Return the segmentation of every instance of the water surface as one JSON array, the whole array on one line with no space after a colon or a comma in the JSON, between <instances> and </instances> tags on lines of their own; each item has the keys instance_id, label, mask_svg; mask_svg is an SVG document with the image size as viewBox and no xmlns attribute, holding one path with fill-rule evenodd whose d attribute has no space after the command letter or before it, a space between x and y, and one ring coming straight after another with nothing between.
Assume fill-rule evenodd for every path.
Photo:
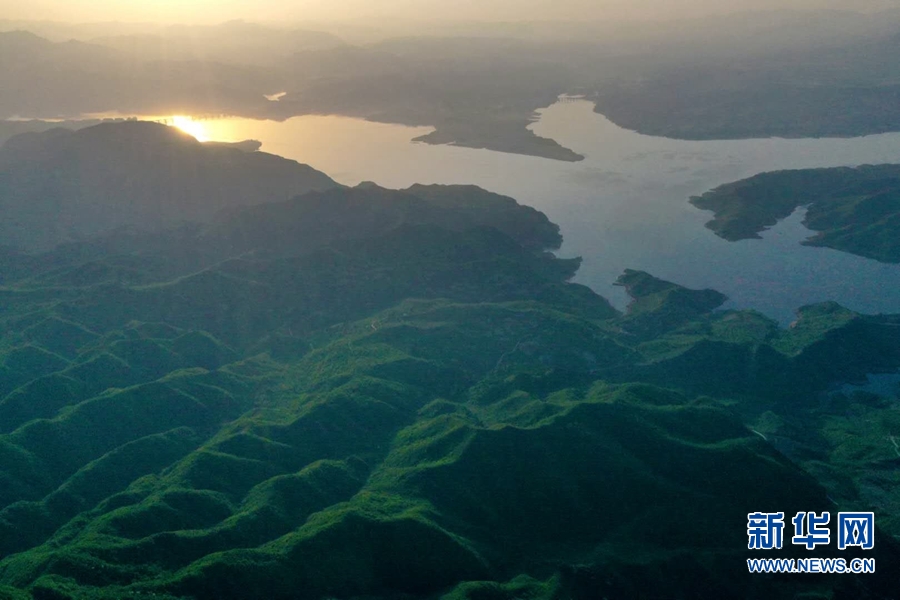
<instances>
[{"instance_id":1,"label":"water surface","mask_svg":"<svg viewBox=\"0 0 900 600\"><path fill-rule=\"evenodd\" d=\"M231 118L200 121L205 139L235 141L251 138L263 142L262 150L307 163L349 186L368 180L397 189L417 183L470 183L513 197L540 210L561 227L565 240L560 256L582 256L585 262L575 280L593 288L622 309L627 301L622 290L611 285L624 268L639 269L691 287L712 287L728 295L732 307L754 308L787 323L798 306L831 299L863 313L900 312L900 268L828 249L801 246L799 242L811 234L802 225L801 211L763 234L763 239L726 243L703 226L712 215L692 207L688 199L721 184L771 170L900 162L900 133L849 139L767 139L724 141L685 141L645 136L615 126L585 101L567 101L545 108L531 127L536 134L553 139L587 157L583 162L572 163L473 149L410 142L431 130L331 116L306 116L278 122Z\"/></svg>"}]
</instances>

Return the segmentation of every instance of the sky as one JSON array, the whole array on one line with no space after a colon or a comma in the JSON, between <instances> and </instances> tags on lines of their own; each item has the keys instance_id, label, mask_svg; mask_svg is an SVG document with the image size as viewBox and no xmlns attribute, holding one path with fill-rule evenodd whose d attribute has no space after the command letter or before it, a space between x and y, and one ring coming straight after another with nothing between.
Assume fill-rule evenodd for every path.
<instances>
[{"instance_id":1,"label":"sky","mask_svg":"<svg viewBox=\"0 0 900 600\"><path fill-rule=\"evenodd\" d=\"M663 19L700 16L747 10L795 9L833 9L868 11L900 7L900 0L455 0L221 0L27 0L0 0L0 19L45 20L80 22L117 21L183 23L214 23L234 19L254 21L279 20L341 20L371 17L399 17L409 19L520 21L557 19L564 20L580 20Z\"/></svg>"}]
</instances>

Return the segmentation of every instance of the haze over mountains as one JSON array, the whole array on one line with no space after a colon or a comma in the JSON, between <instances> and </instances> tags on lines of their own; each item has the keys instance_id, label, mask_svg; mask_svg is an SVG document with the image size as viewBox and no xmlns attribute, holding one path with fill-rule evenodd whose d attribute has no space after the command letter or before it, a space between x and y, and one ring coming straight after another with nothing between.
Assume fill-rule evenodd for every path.
<instances>
[{"instance_id":1,"label":"haze over mountains","mask_svg":"<svg viewBox=\"0 0 900 600\"><path fill-rule=\"evenodd\" d=\"M150 31L145 34L109 34L90 39L90 43L117 50L124 59L133 62L159 60L214 61L245 65L269 66L278 61L287 60L297 52L327 49L344 45L343 41L335 35L324 32L275 28L239 21L234 21L215 26L172 26Z\"/></svg>"},{"instance_id":2,"label":"haze over mountains","mask_svg":"<svg viewBox=\"0 0 900 600\"><path fill-rule=\"evenodd\" d=\"M186 222L207 221L223 209L284 200L311 190L324 190L338 186L331 178L309 167L273 155L225 147L206 146L177 129L154 123L125 122L101 124L74 132L63 129L14 137L0 147L0 207L4 215L0 230L4 244L31 251L53 249L57 244L130 225L152 231Z\"/></svg>"},{"instance_id":3,"label":"haze over mountains","mask_svg":"<svg viewBox=\"0 0 900 600\"><path fill-rule=\"evenodd\" d=\"M719 16L658 26L611 27L609 34L597 35L597 23L546 23L449 29L439 35L424 36L412 25L401 34L376 34L367 41L348 43L335 34L234 22L213 26L172 27L105 24L64 33L48 24L36 26L61 39L76 35L81 41L52 42L21 32L0 33L0 74L11 83L0 94L0 117L77 117L88 113L159 114L226 114L279 120L306 114L337 114L408 125L436 127L422 142L455 144L574 161L580 156L526 130L535 110L551 104L560 93L582 94L597 102L597 109L619 125L645 133L691 139L718 139L777 136L854 136L899 129L895 58L900 27L900 13L762 12L736 18ZM286 92L276 103L264 96Z\"/></svg>"},{"instance_id":4,"label":"haze over mountains","mask_svg":"<svg viewBox=\"0 0 900 600\"><path fill-rule=\"evenodd\" d=\"M59 0L48 0L28 5L20 5L4 0L3 11L11 18L41 20L55 19L72 22L93 23L104 20L115 21L206 23L232 19L247 19L249 14L259 21L295 22L299 20L336 22L355 20L371 23L386 19L401 19L449 23L462 21L490 23L524 21L546 22L565 21L627 22L631 20L650 21L675 21L686 18L693 19L712 15L733 16L752 11L773 11L791 8L807 12L849 11L871 13L897 7L892 0L739 0L726 4L708 0L681 0L677 3L660 0L635 0L628 2L617 0L490 0L483 2L463 2L451 8L435 0L420 0L414 3L404 0L386 0L376 5L359 0L337 0L325 3L314 0L287 3L283 0L263 0L251 3L247 0L232 0L225 4L201 0L187 5L171 0L162 0L149 6L135 6L125 0L99 0L88 5L66 3Z\"/></svg>"},{"instance_id":5,"label":"haze over mountains","mask_svg":"<svg viewBox=\"0 0 900 600\"><path fill-rule=\"evenodd\" d=\"M473 185L345 186L307 165L259 151L259 142L205 143L160 123L89 118L77 123L11 120L0 128L0 510L0 600L328 600L577 600L655 598L826 600L895 600L900 543L900 314L858 314L826 298L799 308L789 327L753 310L735 310L715 287L695 290L624 263L616 282L631 300L623 310L574 279L583 260L558 256L566 232L535 208ZM708 16L722 4L696 1L682 7L705 18L614 26L545 20L548 2L461 4L458 12L532 10L535 22L417 24L416 14L388 28L374 19L329 30L233 22L215 25L17 23L0 35L0 117L78 118L95 113L178 115L222 114L271 119L325 113L436 128L418 141L532 155L498 176L516 178L542 160L595 186L620 185L602 163L565 164L585 157L527 129L536 111L565 93L582 95L615 122L645 132L699 140L769 135L854 135L900 130L897 15L830 12ZM713 189L692 202L715 213L709 227L687 231L720 244L760 242L761 232L804 206L818 244L887 262L900 260L900 166L887 165L761 174ZM874 574L749 574L747 558L825 559L876 560ZM875 513L875 548L836 550L838 511ZM748 514L762 510L785 513L784 547L772 552L748 548ZM831 544L811 550L792 542L790 516L805 511L831 512ZM577 201L553 197L553 178L538 191L581 217L595 190L586 185ZM683 211L698 181L665 166L653 178L678 178ZM649 231L624 219L620 227L642 244ZM479 156L478 170L500 168L489 153L451 149ZM638 183L613 189L648 195L660 187ZM638 2L618 7L638 14L664 5ZM764 285L793 285L775 269ZM144 7L150 13L176 4L166 0ZM598 252L618 255L601 239Z\"/></svg>"}]
</instances>

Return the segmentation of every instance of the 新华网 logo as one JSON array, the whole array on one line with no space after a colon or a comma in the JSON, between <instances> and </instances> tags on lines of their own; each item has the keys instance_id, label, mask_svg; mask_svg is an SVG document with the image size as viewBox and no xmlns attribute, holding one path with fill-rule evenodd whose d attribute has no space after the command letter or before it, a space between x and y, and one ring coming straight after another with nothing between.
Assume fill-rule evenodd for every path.
<instances>
[{"instance_id":1,"label":"\u65b0\u534e\u7f51 logo","mask_svg":"<svg viewBox=\"0 0 900 600\"><path fill-rule=\"evenodd\" d=\"M837 516L836 529L838 550L844 550L851 547L858 547L864 550L874 549L874 512L840 512ZM783 512L767 513L757 512L748 514L747 532L748 536L748 550L763 550L782 549L784 544L785 516ZM809 550L822 546L827 546L832 543L832 533L828 526L831 522L830 512L798 512L791 520L793 527L792 544L802 546Z\"/></svg>"},{"instance_id":2,"label":"\u65b0\u534e\u7f51 logo","mask_svg":"<svg viewBox=\"0 0 900 600\"><path fill-rule=\"evenodd\" d=\"M828 524L834 525L838 550L845 550L852 547L868 550L874 549L874 514L870 512L840 512L833 523L829 512L797 512L790 521L793 527L793 534L790 539L791 544L811 550L832 544L832 532ZM875 572L875 558L828 558L810 557L806 558L747 558L749 573L776 573L799 574L819 573L838 574L862 574ZM749 513L747 522L748 550L781 550L784 544L785 512L756 513Z\"/></svg>"}]
</instances>

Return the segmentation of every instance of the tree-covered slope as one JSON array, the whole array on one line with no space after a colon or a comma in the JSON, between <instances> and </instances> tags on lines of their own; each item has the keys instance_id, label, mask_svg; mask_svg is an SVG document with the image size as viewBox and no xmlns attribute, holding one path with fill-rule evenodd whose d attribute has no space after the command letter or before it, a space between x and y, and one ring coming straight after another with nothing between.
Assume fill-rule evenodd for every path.
<instances>
[{"instance_id":1,"label":"tree-covered slope","mask_svg":"<svg viewBox=\"0 0 900 600\"><path fill-rule=\"evenodd\" d=\"M815 169L764 173L745 180L724 185L690 201L700 209L714 211L715 218L706 225L722 238L732 241L759 237L760 232L792 214L799 207L806 207L807 211L803 223L817 234L804 242L808 245L822 246L890 263L900 262L900 165L879 165L853 168Z\"/></svg>"},{"instance_id":2,"label":"tree-covered slope","mask_svg":"<svg viewBox=\"0 0 900 600\"><path fill-rule=\"evenodd\" d=\"M415 187L399 192L362 185L222 213L208 224L156 233L119 233L61 247L45 254L4 253L0 294L0 586L0 596L46 598L692 598L889 598L896 588L887 566L900 557L894 503L878 504L878 574L864 577L773 578L746 574L746 515L756 510L872 509L892 491L872 492L881 465L841 443L841 432L880 418L861 445L868 449L893 423L884 404L853 404L857 419L846 425L819 405L835 384L900 367L900 318L860 316L830 304L805 307L789 330L753 312L717 311L723 296L711 290L695 291L631 270L620 279L635 299L624 315L588 289L568 282L579 264L544 253L560 244L558 229L539 213L472 187ZM803 418L818 422L816 432L796 432ZM788 549L779 557L810 554Z\"/></svg>"}]
</instances>

